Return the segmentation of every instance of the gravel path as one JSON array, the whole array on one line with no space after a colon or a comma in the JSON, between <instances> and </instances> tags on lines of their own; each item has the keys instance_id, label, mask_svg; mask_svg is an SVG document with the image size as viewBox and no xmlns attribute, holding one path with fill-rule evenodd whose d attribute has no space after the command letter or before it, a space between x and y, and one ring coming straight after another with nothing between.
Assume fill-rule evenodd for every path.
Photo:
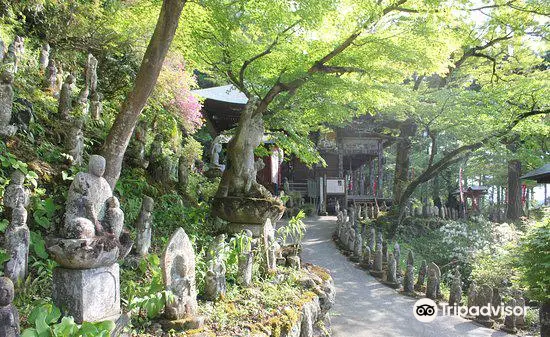
<instances>
[{"instance_id":1,"label":"gravel path","mask_svg":"<svg viewBox=\"0 0 550 337\"><path fill-rule=\"evenodd\" d=\"M414 318L412 310L415 300L401 295L394 290L382 285L364 271L358 268L340 253L331 239L332 234L336 226L336 217L320 217L306 222L307 230L303 243L303 250L302 257L304 262L310 262L329 269L334 279L336 290L336 303L332 310L332 326L335 337L383 337L387 336L444 337L467 336L479 337L484 336L512 336L502 332L482 327L465 319L457 317L439 317L431 323L421 323Z\"/></svg>"}]
</instances>

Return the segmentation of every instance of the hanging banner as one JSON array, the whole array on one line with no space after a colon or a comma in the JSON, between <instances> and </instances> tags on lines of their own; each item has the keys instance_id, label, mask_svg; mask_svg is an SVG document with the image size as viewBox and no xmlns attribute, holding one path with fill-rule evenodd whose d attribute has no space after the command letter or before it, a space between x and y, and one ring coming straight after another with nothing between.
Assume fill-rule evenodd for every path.
<instances>
[{"instance_id":1,"label":"hanging banner","mask_svg":"<svg viewBox=\"0 0 550 337\"><path fill-rule=\"evenodd\" d=\"M463 171L462 167L460 167L459 172L459 184L460 202L463 203L464 203L464 199L463 182Z\"/></svg>"}]
</instances>

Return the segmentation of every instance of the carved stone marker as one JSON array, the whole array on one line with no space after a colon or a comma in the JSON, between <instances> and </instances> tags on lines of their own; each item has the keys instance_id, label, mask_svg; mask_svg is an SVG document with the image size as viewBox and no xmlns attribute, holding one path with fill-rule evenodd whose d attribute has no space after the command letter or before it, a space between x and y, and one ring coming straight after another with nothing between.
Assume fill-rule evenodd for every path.
<instances>
[{"instance_id":1,"label":"carved stone marker","mask_svg":"<svg viewBox=\"0 0 550 337\"><path fill-rule=\"evenodd\" d=\"M139 256L144 257L148 254L151 245L152 225L152 213L154 206L154 201L151 197L145 196L142 201L141 211L136 222L135 226L137 233L135 246L135 251Z\"/></svg>"},{"instance_id":2,"label":"carved stone marker","mask_svg":"<svg viewBox=\"0 0 550 337\"><path fill-rule=\"evenodd\" d=\"M0 277L0 337L20 337L19 316L17 309L12 303L14 299L14 286L12 282L9 278L5 277Z\"/></svg>"},{"instance_id":3,"label":"carved stone marker","mask_svg":"<svg viewBox=\"0 0 550 337\"><path fill-rule=\"evenodd\" d=\"M167 302L165 308L165 315L168 320L179 320L193 318L197 312L197 295L195 273L195 253L188 237L184 230L180 226L171 237L163 253L162 258L161 265L164 283L167 291L170 291L174 296L173 301Z\"/></svg>"},{"instance_id":4,"label":"carved stone marker","mask_svg":"<svg viewBox=\"0 0 550 337\"><path fill-rule=\"evenodd\" d=\"M425 260L424 259L421 263L421 264L418 275L417 281L414 287L415 291L422 291L422 289L424 285L425 279L427 272L427 264Z\"/></svg>"},{"instance_id":5,"label":"carved stone marker","mask_svg":"<svg viewBox=\"0 0 550 337\"><path fill-rule=\"evenodd\" d=\"M206 254L206 260L208 265L208 269L206 273L205 286L205 295L206 299L213 301L218 299L226 294L226 268L223 253L225 249L225 234L219 234L210 245Z\"/></svg>"}]
</instances>

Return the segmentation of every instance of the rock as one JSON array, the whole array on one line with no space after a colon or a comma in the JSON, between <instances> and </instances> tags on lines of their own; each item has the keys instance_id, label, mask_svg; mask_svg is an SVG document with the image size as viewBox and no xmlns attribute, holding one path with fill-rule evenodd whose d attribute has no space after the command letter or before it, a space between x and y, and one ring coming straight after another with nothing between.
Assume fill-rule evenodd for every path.
<instances>
[{"instance_id":1,"label":"rock","mask_svg":"<svg viewBox=\"0 0 550 337\"><path fill-rule=\"evenodd\" d=\"M476 298L476 305L480 307L489 306L490 308L492 301L493 291L491 287L487 285L482 285L479 289ZM476 319L477 322L487 327L492 327L493 323L490 313L484 314L482 309Z\"/></svg>"},{"instance_id":2,"label":"rock","mask_svg":"<svg viewBox=\"0 0 550 337\"><path fill-rule=\"evenodd\" d=\"M53 291L52 298L56 306L65 310L64 314L72 316L77 323L88 322L95 322L107 320L117 320L121 313L120 298L120 276L119 265L115 263L109 266L87 269L69 269L56 267L53 272Z\"/></svg>"},{"instance_id":3,"label":"rock","mask_svg":"<svg viewBox=\"0 0 550 337\"><path fill-rule=\"evenodd\" d=\"M196 315L198 306L197 299L195 262L195 253L188 237L183 228L178 228L171 237L162 255L161 265L163 278L166 290L171 292L174 296L173 301L166 303L165 310L165 315L168 320L179 320L187 318L191 318Z\"/></svg>"},{"instance_id":4,"label":"rock","mask_svg":"<svg viewBox=\"0 0 550 337\"><path fill-rule=\"evenodd\" d=\"M12 303L14 299L14 286L12 282L9 278L5 277L0 277L0 337L20 337L19 315L16 307Z\"/></svg>"},{"instance_id":5,"label":"rock","mask_svg":"<svg viewBox=\"0 0 550 337\"><path fill-rule=\"evenodd\" d=\"M213 301L225 296L226 290L226 268L223 256L223 252L225 251L225 234L219 234L210 245L206 255L206 259L208 267L205 280L205 298L208 300Z\"/></svg>"},{"instance_id":6,"label":"rock","mask_svg":"<svg viewBox=\"0 0 550 337\"><path fill-rule=\"evenodd\" d=\"M9 125L12 119L13 105L14 94L13 87L13 79L14 81L13 73L8 70L4 70L0 76L0 137L12 137L17 131L17 127L13 125Z\"/></svg>"},{"instance_id":7,"label":"rock","mask_svg":"<svg viewBox=\"0 0 550 337\"><path fill-rule=\"evenodd\" d=\"M4 263L4 275L11 279L15 285L21 282L24 282L28 274L28 261L30 238L30 231L26 224L27 218L27 212L22 203L12 210L10 223L5 234L5 249L10 256L9 260Z\"/></svg>"},{"instance_id":8,"label":"rock","mask_svg":"<svg viewBox=\"0 0 550 337\"><path fill-rule=\"evenodd\" d=\"M141 210L137 220L134 226L137 232L135 244L135 251L139 256L143 257L147 256L151 245L152 225L152 213L154 206L154 201L151 197L145 196L142 201Z\"/></svg>"},{"instance_id":9,"label":"rock","mask_svg":"<svg viewBox=\"0 0 550 337\"><path fill-rule=\"evenodd\" d=\"M320 310L320 306L318 297L315 297L312 301L305 303L302 308L302 316L300 333L300 337L313 337L313 325L317 320Z\"/></svg>"}]
</instances>

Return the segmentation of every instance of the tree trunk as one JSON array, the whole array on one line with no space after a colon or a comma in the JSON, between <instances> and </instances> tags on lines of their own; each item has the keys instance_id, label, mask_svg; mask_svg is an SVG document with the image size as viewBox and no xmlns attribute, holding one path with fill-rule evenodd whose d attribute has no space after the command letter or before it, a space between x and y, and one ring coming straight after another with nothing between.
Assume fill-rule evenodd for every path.
<instances>
[{"instance_id":1,"label":"tree trunk","mask_svg":"<svg viewBox=\"0 0 550 337\"><path fill-rule=\"evenodd\" d=\"M264 131L263 115L258 109L258 105L256 100L250 99L240 117L236 133L227 146L227 155L228 163L227 168L222 176L217 193L217 197L226 197L230 196L235 197L264 198L268 199L273 197L270 192L256 181L256 176L261 160L259 160L257 165L254 159L254 150L261 144Z\"/></svg>"},{"instance_id":2,"label":"tree trunk","mask_svg":"<svg viewBox=\"0 0 550 337\"><path fill-rule=\"evenodd\" d=\"M106 168L105 177L113 189L120 175L124 155L139 117L156 83L165 58L178 26L179 19L186 0L164 0L156 26L144 56L132 90L127 96L112 126L102 149L102 153L106 160Z\"/></svg>"},{"instance_id":3,"label":"tree trunk","mask_svg":"<svg viewBox=\"0 0 550 337\"><path fill-rule=\"evenodd\" d=\"M507 218L510 220L518 220L522 213L521 188L520 180L519 178L521 174L521 162L518 160L510 160L508 163L508 197Z\"/></svg>"},{"instance_id":4,"label":"tree trunk","mask_svg":"<svg viewBox=\"0 0 550 337\"><path fill-rule=\"evenodd\" d=\"M406 188L408 181L408 175L410 164L411 140L410 138L416 133L417 127L410 119L401 125L400 130L399 142L397 143L396 154L396 162L393 186L393 200L394 205L398 205L401 201L401 197L405 188Z\"/></svg>"}]
</instances>

